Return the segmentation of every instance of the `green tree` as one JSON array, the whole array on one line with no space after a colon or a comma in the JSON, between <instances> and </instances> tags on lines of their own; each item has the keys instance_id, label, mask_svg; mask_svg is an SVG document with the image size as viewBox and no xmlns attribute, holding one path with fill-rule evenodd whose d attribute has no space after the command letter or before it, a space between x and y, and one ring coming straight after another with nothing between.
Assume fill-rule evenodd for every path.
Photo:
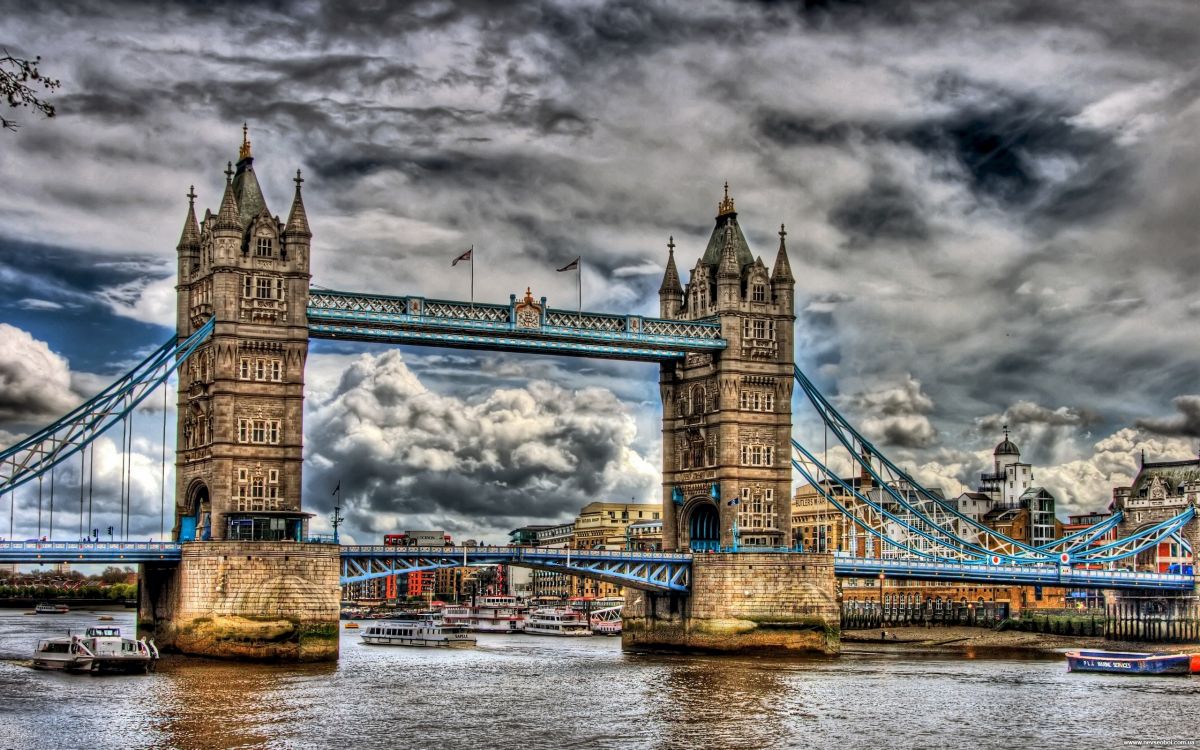
<instances>
[{"instance_id":1,"label":"green tree","mask_svg":"<svg viewBox=\"0 0 1200 750\"><path fill-rule=\"evenodd\" d=\"M55 107L40 97L43 92L50 92L60 87L61 81L43 76L39 69L41 61L40 55L31 60L14 56L4 49L0 59L0 94L7 102L9 108L31 108L50 118L55 116ZM16 121L0 115L0 128L15 131L19 125Z\"/></svg>"}]
</instances>

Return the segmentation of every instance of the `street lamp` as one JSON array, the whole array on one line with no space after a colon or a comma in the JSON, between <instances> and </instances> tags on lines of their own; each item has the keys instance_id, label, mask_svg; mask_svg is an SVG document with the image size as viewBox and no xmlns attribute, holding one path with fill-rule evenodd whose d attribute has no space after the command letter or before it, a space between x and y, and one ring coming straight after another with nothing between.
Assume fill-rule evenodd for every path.
<instances>
[{"instance_id":1,"label":"street lamp","mask_svg":"<svg viewBox=\"0 0 1200 750\"><path fill-rule=\"evenodd\" d=\"M884 622L884 588L885 574L881 571L879 574L879 595L880 617L881 628Z\"/></svg>"}]
</instances>

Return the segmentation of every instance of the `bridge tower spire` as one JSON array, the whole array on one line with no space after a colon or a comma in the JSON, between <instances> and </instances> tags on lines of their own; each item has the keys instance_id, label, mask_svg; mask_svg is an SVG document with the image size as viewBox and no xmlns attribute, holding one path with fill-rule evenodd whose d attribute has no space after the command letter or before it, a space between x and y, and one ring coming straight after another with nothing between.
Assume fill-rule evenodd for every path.
<instances>
[{"instance_id":1,"label":"bridge tower spire","mask_svg":"<svg viewBox=\"0 0 1200 750\"><path fill-rule=\"evenodd\" d=\"M794 308L791 274L782 241L773 279L761 259L755 259L738 222L738 214L727 182L707 247L696 264L677 305L669 291L668 277L659 292L663 316L680 320L718 319L729 347L716 354L689 354L683 361L663 364L660 373L663 414L663 463L664 545L671 550L700 550L734 546L734 526L742 546L790 546L791 467L790 456ZM673 246L667 274L673 269Z\"/></svg>"},{"instance_id":2,"label":"bridge tower spire","mask_svg":"<svg viewBox=\"0 0 1200 750\"><path fill-rule=\"evenodd\" d=\"M303 373L308 348L307 309L311 233L297 187L287 226L269 212L253 168L248 129L245 125L237 165L227 164L225 186L217 214L206 210L204 222L197 228L191 202L179 248L178 336L186 337L212 317L216 322L215 332L179 371L176 509L175 538L182 540L231 539L268 540L301 539L305 533L308 515L301 511Z\"/></svg>"}]
</instances>

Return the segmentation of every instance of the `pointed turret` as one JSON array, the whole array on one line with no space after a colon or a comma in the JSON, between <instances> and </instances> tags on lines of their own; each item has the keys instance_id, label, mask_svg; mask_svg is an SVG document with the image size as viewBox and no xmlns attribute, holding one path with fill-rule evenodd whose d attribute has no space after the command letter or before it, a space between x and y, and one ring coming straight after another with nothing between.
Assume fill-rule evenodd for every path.
<instances>
[{"instance_id":1,"label":"pointed turret","mask_svg":"<svg viewBox=\"0 0 1200 750\"><path fill-rule=\"evenodd\" d=\"M735 304L740 300L741 280L741 265L738 259L738 249L732 222L725 226L722 249L720 255L720 260L717 270L717 297L718 305L728 305Z\"/></svg>"},{"instance_id":2,"label":"pointed turret","mask_svg":"<svg viewBox=\"0 0 1200 750\"><path fill-rule=\"evenodd\" d=\"M772 284L785 283L793 283L795 279L792 274L785 244L786 233L785 226L781 224L779 233L780 242L771 277Z\"/></svg>"},{"instance_id":3,"label":"pointed turret","mask_svg":"<svg viewBox=\"0 0 1200 750\"><path fill-rule=\"evenodd\" d=\"M239 160L236 165L236 171L233 181L233 189L243 229L257 217L265 211L269 215L261 189L253 170L253 161L250 142L248 138L248 126L243 124L243 142L239 150Z\"/></svg>"},{"instance_id":4,"label":"pointed turret","mask_svg":"<svg viewBox=\"0 0 1200 750\"><path fill-rule=\"evenodd\" d=\"M677 315L682 305L683 289L677 269L674 257L674 245L673 236L669 238L668 247L669 254L663 280L659 290L660 302L660 315L665 318L671 318Z\"/></svg>"},{"instance_id":5,"label":"pointed turret","mask_svg":"<svg viewBox=\"0 0 1200 750\"><path fill-rule=\"evenodd\" d=\"M234 195L232 181L233 171L232 164L227 164L226 175L226 184L220 208L211 228L213 232L230 231L240 233L242 229L238 207Z\"/></svg>"},{"instance_id":6,"label":"pointed turret","mask_svg":"<svg viewBox=\"0 0 1200 750\"><path fill-rule=\"evenodd\" d=\"M304 180L298 168L294 180L296 184L294 199L289 214L284 232L285 238L292 236L310 238L311 234L301 194L301 185Z\"/></svg>"},{"instance_id":7,"label":"pointed turret","mask_svg":"<svg viewBox=\"0 0 1200 750\"><path fill-rule=\"evenodd\" d=\"M196 197L194 190L194 186L190 186L187 196L189 200L188 210L180 240L177 246L177 250L181 255L187 253L198 252L200 247L200 239L199 228L194 209L194 201Z\"/></svg>"}]
</instances>

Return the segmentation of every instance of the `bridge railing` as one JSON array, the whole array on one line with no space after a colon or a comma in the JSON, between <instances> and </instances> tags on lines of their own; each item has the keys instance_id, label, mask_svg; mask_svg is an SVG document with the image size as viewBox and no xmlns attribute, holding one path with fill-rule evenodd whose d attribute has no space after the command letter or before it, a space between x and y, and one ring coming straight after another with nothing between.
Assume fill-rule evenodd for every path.
<instances>
[{"instance_id":1,"label":"bridge railing","mask_svg":"<svg viewBox=\"0 0 1200 750\"><path fill-rule=\"evenodd\" d=\"M1054 571L1064 578L1084 578L1099 581L1125 581L1136 580L1151 583L1175 583L1189 577L1182 574L1168 574L1152 572L1119 570L1103 570L1063 566L1041 563L1033 563L1025 565L991 565L980 562L932 562L918 558L869 558L855 556L845 552L835 552L836 562L855 564L882 571L889 569L914 571L947 572L977 571L983 575L1015 575Z\"/></svg>"},{"instance_id":2,"label":"bridge railing","mask_svg":"<svg viewBox=\"0 0 1200 750\"><path fill-rule=\"evenodd\" d=\"M527 554L545 557L556 557L578 559L610 559L627 560L633 558L674 562L685 562L692 559L694 555L687 553L657 552L622 550L571 549L543 547L486 545L465 547L459 546L404 546L382 545L342 545L342 555L369 554L375 555L460 556L464 553L482 556L512 556Z\"/></svg>"},{"instance_id":3,"label":"bridge railing","mask_svg":"<svg viewBox=\"0 0 1200 750\"><path fill-rule=\"evenodd\" d=\"M114 541L110 542L64 541L47 541L28 540L24 541L12 541L0 543L6 552L67 552L90 551L129 551L174 552L180 550L180 544L175 542L152 542Z\"/></svg>"}]
</instances>

